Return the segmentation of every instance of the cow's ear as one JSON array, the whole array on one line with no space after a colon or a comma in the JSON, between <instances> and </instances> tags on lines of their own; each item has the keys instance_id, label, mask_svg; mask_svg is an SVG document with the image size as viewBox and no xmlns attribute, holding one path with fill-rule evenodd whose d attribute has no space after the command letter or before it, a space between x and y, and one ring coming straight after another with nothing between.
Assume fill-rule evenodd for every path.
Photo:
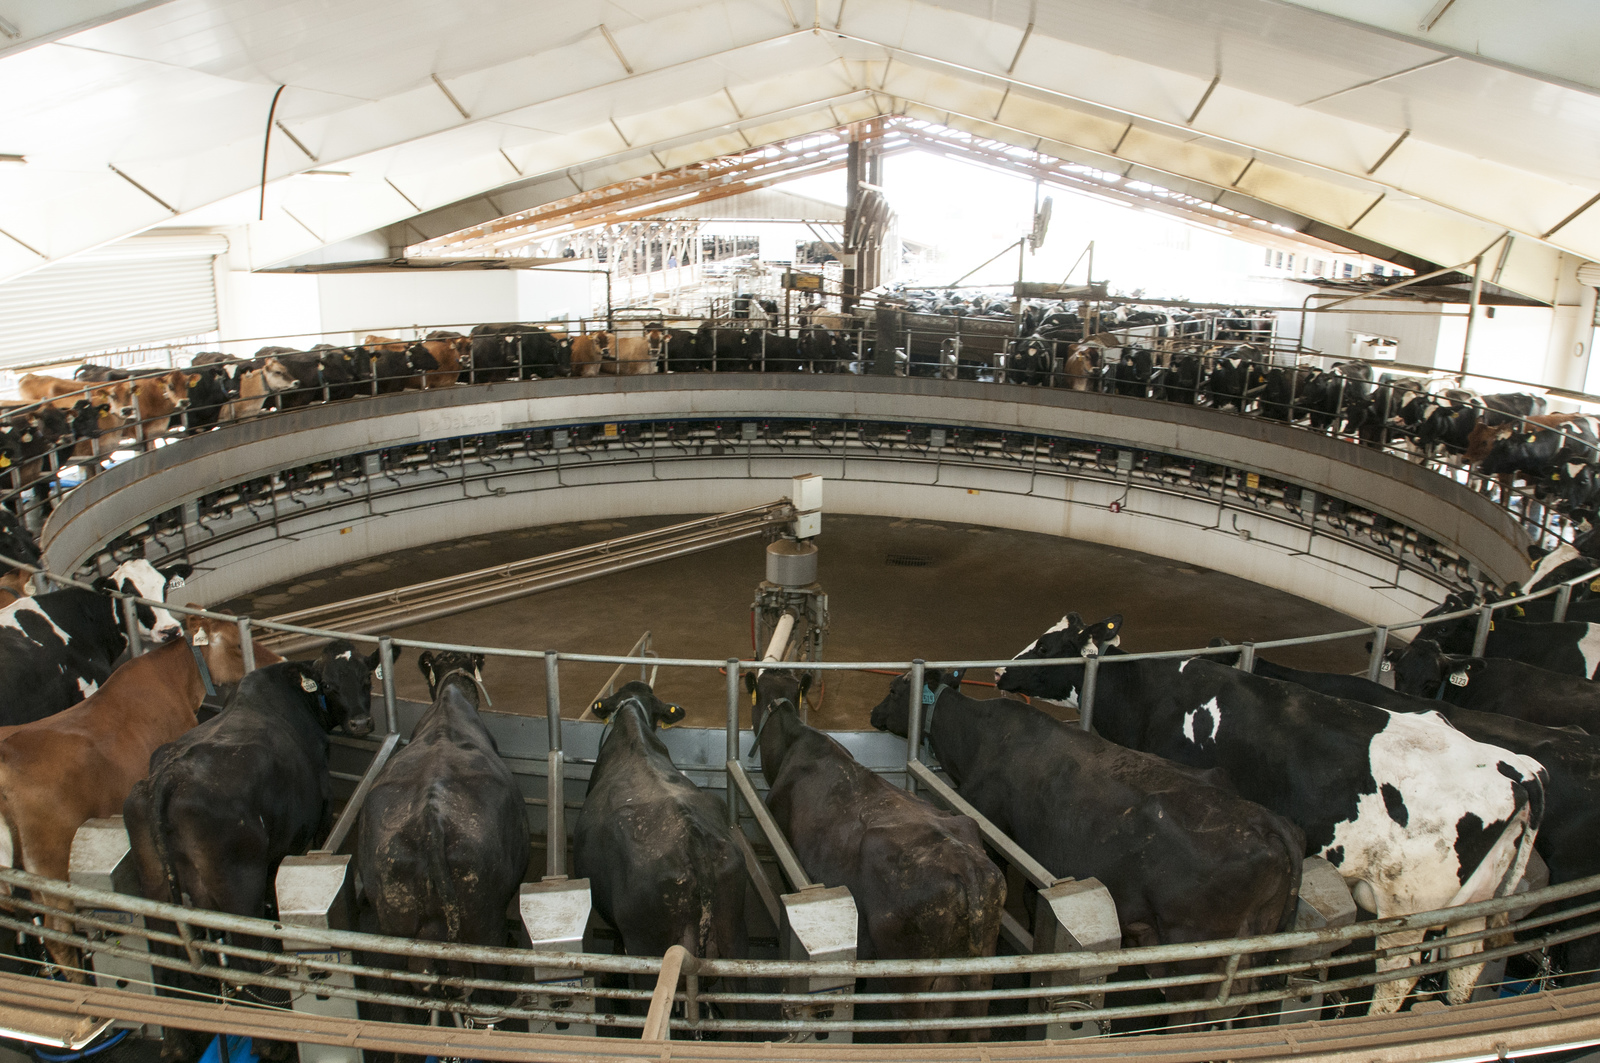
<instances>
[{"instance_id":1,"label":"cow's ear","mask_svg":"<svg viewBox=\"0 0 1600 1063\"><path fill-rule=\"evenodd\" d=\"M108 577L98 577L92 584L93 589L102 593L113 593L116 589L116 585L114 581Z\"/></svg>"},{"instance_id":2,"label":"cow's ear","mask_svg":"<svg viewBox=\"0 0 1600 1063\"><path fill-rule=\"evenodd\" d=\"M418 669L431 688L434 684L434 657L431 650L424 650L418 657ZM369 659L369 668L375 668L378 654L375 650Z\"/></svg>"},{"instance_id":3,"label":"cow's ear","mask_svg":"<svg viewBox=\"0 0 1600 1063\"><path fill-rule=\"evenodd\" d=\"M756 695L757 685L757 679L754 672L745 672L744 677L745 685L747 689L752 695Z\"/></svg>"},{"instance_id":4,"label":"cow's ear","mask_svg":"<svg viewBox=\"0 0 1600 1063\"><path fill-rule=\"evenodd\" d=\"M946 685L952 689L958 691L963 680L964 669L950 669L945 672L944 677Z\"/></svg>"},{"instance_id":5,"label":"cow's ear","mask_svg":"<svg viewBox=\"0 0 1600 1063\"><path fill-rule=\"evenodd\" d=\"M803 698L809 689L813 677L811 672L806 672L801 677L799 683L799 696Z\"/></svg>"},{"instance_id":6,"label":"cow's ear","mask_svg":"<svg viewBox=\"0 0 1600 1063\"><path fill-rule=\"evenodd\" d=\"M190 374L186 376L187 386L192 387L197 386L201 379L201 374Z\"/></svg>"},{"instance_id":7,"label":"cow's ear","mask_svg":"<svg viewBox=\"0 0 1600 1063\"><path fill-rule=\"evenodd\" d=\"M1063 623L1067 629L1074 629L1081 628L1084 622L1080 614L1073 612L1069 612L1063 619Z\"/></svg>"},{"instance_id":8,"label":"cow's ear","mask_svg":"<svg viewBox=\"0 0 1600 1063\"><path fill-rule=\"evenodd\" d=\"M1103 642L1107 642L1118 637L1123 618L1122 614L1116 614L1098 624L1096 634Z\"/></svg>"},{"instance_id":9,"label":"cow's ear","mask_svg":"<svg viewBox=\"0 0 1600 1063\"><path fill-rule=\"evenodd\" d=\"M686 717L686 711L682 706L675 703L664 703L664 712L661 717L661 723L664 728L669 728L682 722Z\"/></svg>"}]
</instances>

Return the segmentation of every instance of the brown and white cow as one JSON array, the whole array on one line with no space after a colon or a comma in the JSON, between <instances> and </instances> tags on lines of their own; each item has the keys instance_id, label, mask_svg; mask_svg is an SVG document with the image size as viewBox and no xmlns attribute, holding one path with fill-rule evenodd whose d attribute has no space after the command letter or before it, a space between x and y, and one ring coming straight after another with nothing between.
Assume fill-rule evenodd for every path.
<instances>
[{"instance_id":1,"label":"brown and white cow","mask_svg":"<svg viewBox=\"0 0 1600 1063\"><path fill-rule=\"evenodd\" d=\"M110 676L105 685L74 707L30 723L0 729L0 864L63 881L68 878L70 850L75 833L87 819L119 815L134 784L148 775L151 754L195 726L206 688L197 661L202 656L214 683L238 683L245 675L237 624L189 616L184 625L186 635L127 662ZM79 967L72 947L51 945L52 956L70 973ZM255 649L258 664L272 664L282 659L259 644Z\"/></svg>"},{"instance_id":2,"label":"brown and white cow","mask_svg":"<svg viewBox=\"0 0 1600 1063\"><path fill-rule=\"evenodd\" d=\"M131 380L112 381L88 390L82 382L47 375L29 373L18 379L19 396L29 403L47 402L58 408L71 410L77 402L87 397L90 401L109 404L111 412L123 418L133 415Z\"/></svg>"},{"instance_id":3,"label":"brown and white cow","mask_svg":"<svg viewBox=\"0 0 1600 1063\"><path fill-rule=\"evenodd\" d=\"M239 397L223 406L217 423L226 423L258 415L263 412L263 401L273 393L295 387L297 381L276 357L269 356L261 360L260 367L238 373ZM232 369L233 365L229 363L227 368Z\"/></svg>"}]
</instances>

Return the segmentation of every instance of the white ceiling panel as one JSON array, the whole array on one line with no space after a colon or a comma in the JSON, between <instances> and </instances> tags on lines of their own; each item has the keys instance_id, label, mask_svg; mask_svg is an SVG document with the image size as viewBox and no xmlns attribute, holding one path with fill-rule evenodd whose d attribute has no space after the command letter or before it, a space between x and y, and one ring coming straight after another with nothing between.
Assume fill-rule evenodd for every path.
<instances>
[{"instance_id":1,"label":"white ceiling panel","mask_svg":"<svg viewBox=\"0 0 1600 1063\"><path fill-rule=\"evenodd\" d=\"M1543 0L1540 15L1510 25L1489 0L1456 0L1431 32L1415 31L1423 0L1340 0L1342 19L1316 0L876 0L576 0L176 0L134 9L63 0L62 20L33 27L61 39L0 56L0 152L28 155L26 166L0 166L0 228L38 250L37 255L0 236L0 279L172 219L171 214L108 169L115 164L181 212L178 223L251 224L250 259L260 265L548 173L636 175L825 125L901 110L996 126L1020 146L1049 142L1119 172L1134 167L1188 187L1237 192L1339 228L1359 224L1360 233L1434 262L1480 247L1507 229L1521 236L1507 271L1531 289L1556 248L1600 260L1600 217L1581 216L1540 243L1541 237L1600 190L1600 102L1572 69L1599 18L1574 0ZM282 84L277 116L316 158L307 158L281 131L273 131L265 222L255 219L267 107ZM349 181L315 182L294 176L309 167L351 172ZM1476 41L1487 62L1462 45L1470 28L1504 37ZM1367 172L1405 129L1409 138L1374 174Z\"/></svg>"}]
</instances>

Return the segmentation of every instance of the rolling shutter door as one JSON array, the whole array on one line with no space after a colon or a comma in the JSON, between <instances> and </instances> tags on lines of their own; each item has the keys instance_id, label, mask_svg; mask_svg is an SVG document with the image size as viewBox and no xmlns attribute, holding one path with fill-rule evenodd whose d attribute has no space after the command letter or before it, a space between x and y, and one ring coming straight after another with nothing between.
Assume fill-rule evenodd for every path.
<instances>
[{"instance_id":1,"label":"rolling shutter door","mask_svg":"<svg viewBox=\"0 0 1600 1063\"><path fill-rule=\"evenodd\" d=\"M0 349L0 365L23 365L84 353L184 337L212 331L218 327L214 258L227 250L226 239L217 235L151 235L134 237L0 284L0 334L6 338Z\"/></svg>"}]
</instances>

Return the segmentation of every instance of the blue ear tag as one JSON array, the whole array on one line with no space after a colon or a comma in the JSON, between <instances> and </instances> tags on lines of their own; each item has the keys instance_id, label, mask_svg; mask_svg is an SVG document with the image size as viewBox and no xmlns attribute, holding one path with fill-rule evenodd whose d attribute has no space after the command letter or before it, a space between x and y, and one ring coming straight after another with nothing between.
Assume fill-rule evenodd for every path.
<instances>
[{"instance_id":1,"label":"blue ear tag","mask_svg":"<svg viewBox=\"0 0 1600 1063\"><path fill-rule=\"evenodd\" d=\"M936 703L938 695L936 691L926 686L925 686L922 693L922 704L925 706L930 706Z\"/></svg>"}]
</instances>

